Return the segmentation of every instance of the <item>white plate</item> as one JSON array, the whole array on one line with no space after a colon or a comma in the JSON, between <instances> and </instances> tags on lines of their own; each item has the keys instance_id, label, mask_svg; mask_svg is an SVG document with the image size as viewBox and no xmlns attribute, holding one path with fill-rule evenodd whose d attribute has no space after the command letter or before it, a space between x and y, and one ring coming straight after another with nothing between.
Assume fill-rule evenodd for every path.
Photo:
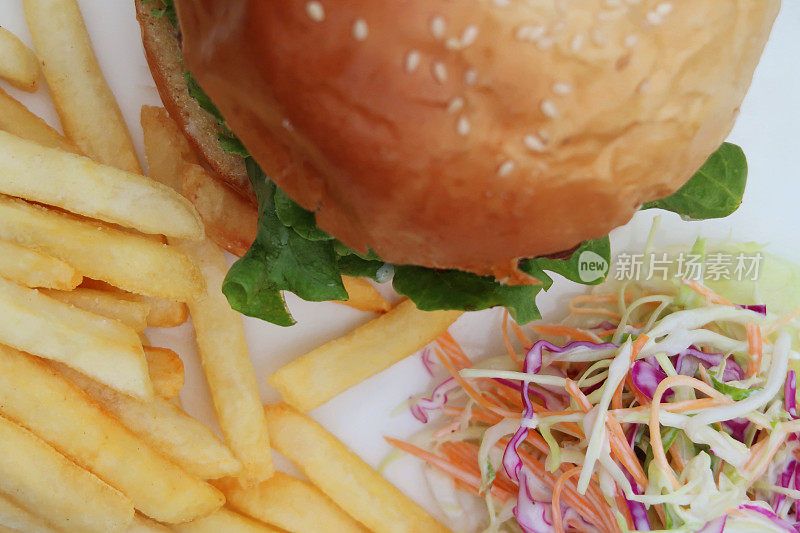
<instances>
[{"instance_id":1,"label":"white plate","mask_svg":"<svg viewBox=\"0 0 800 533\"><path fill-rule=\"evenodd\" d=\"M800 2L786 0L730 140L743 147L749 160L750 177L743 205L734 215L724 220L695 223L684 222L671 214L664 214L661 235L663 242L691 242L698 234L770 243L770 250L800 262L800 142L800 67ZM418 356L412 356L312 412L313 416L369 463L375 467L390 450L382 435L406 437L423 427L406 412L391 416L396 407L413 394L424 391L430 384ZM159 105L160 101L144 57L132 0L79 0L98 58L131 130L141 160L144 160L138 113L142 104ZM290 296L286 299L299 324L287 329L246 318L248 342L265 402L279 399L266 383L267 376L279 366L368 320L371 316L334 303L307 303ZM187 411L217 429L194 348L189 324L179 328L147 332L155 344L172 348L180 353L186 366L187 382L181 396ZM498 328L499 312L492 310L463 316L452 330L470 355L478 356L499 350ZM424 507L438 516L416 460L405 458L391 465L384 474ZM630 225L612 232L613 250L639 249L655 213L647 212L638 214ZM0 23L30 44L20 0L0 0ZM58 123L45 86L34 96L2 86L57 128ZM581 288L558 279L553 289L538 301L546 317L563 297ZM295 472L286 461L279 461L286 471Z\"/></svg>"}]
</instances>

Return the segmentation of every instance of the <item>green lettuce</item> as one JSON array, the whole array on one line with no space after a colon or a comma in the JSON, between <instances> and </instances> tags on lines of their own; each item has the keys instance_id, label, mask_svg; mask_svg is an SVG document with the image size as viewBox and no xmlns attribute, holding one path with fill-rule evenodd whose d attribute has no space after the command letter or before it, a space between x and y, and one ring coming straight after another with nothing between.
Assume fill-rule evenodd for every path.
<instances>
[{"instance_id":1,"label":"green lettuce","mask_svg":"<svg viewBox=\"0 0 800 533\"><path fill-rule=\"evenodd\" d=\"M243 156L258 201L259 216L257 237L250 250L231 267L222 288L232 308L244 314L284 326L295 323L285 304L282 291L289 291L308 301L347 300L341 276L368 277L380 282L392 279L394 289L411 300L422 310L478 310L502 305L518 323L523 324L541 318L536 302L536 294L551 287L553 280L547 272L559 274L569 280L585 284L601 283L607 275L611 252L608 236L586 241L565 258L540 257L520 260L519 269L540 282L534 285L504 285L493 278L456 270L435 269L411 265L389 265L372 251L362 254L348 247L317 226L314 213L303 208L273 183L249 154L246 148L226 125L222 115L191 74L186 72L186 81L191 94L201 106L217 119L223 130L218 137L225 151ZM740 204L746 177L746 162L740 148L725 143L683 188L668 198L645 204L644 208L656 207L675 211L688 218L699 219L726 216ZM588 278L580 272L586 256L605 269Z\"/></svg>"}]
</instances>

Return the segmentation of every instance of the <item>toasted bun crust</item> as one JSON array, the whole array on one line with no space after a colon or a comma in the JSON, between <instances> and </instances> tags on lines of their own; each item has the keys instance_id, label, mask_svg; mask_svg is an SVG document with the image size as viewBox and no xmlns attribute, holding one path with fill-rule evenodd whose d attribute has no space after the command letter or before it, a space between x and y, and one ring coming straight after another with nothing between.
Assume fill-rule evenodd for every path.
<instances>
[{"instance_id":1,"label":"toasted bun crust","mask_svg":"<svg viewBox=\"0 0 800 533\"><path fill-rule=\"evenodd\" d=\"M242 158L225 152L220 145L217 136L221 129L215 118L203 109L190 94L184 76L185 70L177 31L166 18L153 16L154 3L135 0L137 19L139 21L146 58L162 101L170 116L177 122L194 149L198 152L217 177L239 192L247 196L252 196L252 189L246 174Z\"/></svg>"},{"instance_id":2,"label":"toasted bun crust","mask_svg":"<svg viewBox=\"0 0 800 533\"><path fill-rule=\"evenodd\" d=\"M320 226L357 250L372 249L392 263L459 269L513 279L515 259L549 254L602 235L628 220L641 203L673 193L695 172L729 133L780 5L779 0L700 0L668 2L660 0L591 0L491 1L411 0L387 2L360 0L176 0L188 66L270 177L304 207L315 211Z\"/></svg>"}]
</instances>

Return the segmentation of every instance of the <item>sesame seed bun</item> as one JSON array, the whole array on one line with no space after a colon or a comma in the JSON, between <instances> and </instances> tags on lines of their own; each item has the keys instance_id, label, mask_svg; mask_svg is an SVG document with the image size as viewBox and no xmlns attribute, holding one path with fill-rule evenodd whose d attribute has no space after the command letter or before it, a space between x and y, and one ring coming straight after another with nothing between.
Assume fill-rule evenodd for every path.
<instances>
[{"instance_id":1,"label":"sesame seed bun","mask_svg":"<svg viewBox=\"0 0 800 533\"><path fill-rule=\"evenodd\" d=\"M701 0L669 2L658 0L475 0L409 0L388 2L340 0L177 0L186 64L226 117L228 123L275 182L305 208L315 211L319 226L359 251L370 248L391 263L458 269L515 280L516 260L566 250L586 239L602 236L628 220L643 202L669 195L686 182L729 133L779 8L780 0Z\"/></svg>"}]
</instances>

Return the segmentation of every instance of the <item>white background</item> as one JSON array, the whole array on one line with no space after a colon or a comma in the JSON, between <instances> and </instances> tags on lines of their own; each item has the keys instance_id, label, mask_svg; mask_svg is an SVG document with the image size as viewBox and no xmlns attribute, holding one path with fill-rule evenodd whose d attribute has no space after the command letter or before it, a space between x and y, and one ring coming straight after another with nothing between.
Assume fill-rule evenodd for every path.
<instances>
[{"instance_id":1,"label":"white background","mask_svg":"<svg viewBox=\"0 0 800 533\"><path fill-rule=\"evenodd\" d=\"M698 234L770 243L769 250L800 262L800 134L800 1L786 0L730 140L743 147L749 160L750 176L743 206L732 216L724 220L695 223L684 222L671 214L664 214L660 236L663 243L691 242ZM430 383L417 355L412 356L312 412L315 417L369 463L376 466L390 450L381 437L385 435L405 437L423 428L404 410L393 416L396 407L410 396L426 390ZM100 63L125 115L140 157L144 161L139 114L141 104L160 105L143 53L132 0L79 0ZM247 338L265 402L277 400L277 394L266 385L266 376L286 362L372 318L368 315L334 303L306 303L288 295L289 306L299 323L289 329L246 318ZM187 383L181 396L187 410L216 429L193 344L190 324L175 329L148 332L155 345L169 346L181 353L187 372ZM463 316L451 330L472 357L479 356L499 350L497 310ZM421 477L418 463L406 457L387 468L386 476L420 504L438 514ZM614 252L640 247L654 213L640 213L631 224L612 233ZM49 99L45 83L34 96L14 90L3 83L2 87L58 129L58 121ZM0 0L0 24L30 43L20 0ZM540 296L540 307L546 316L553 311L558 301L580 289L559 279L549 294ZM286 471L295 472L284 460L279 462Z\"/></svg>"}]
</instances>

